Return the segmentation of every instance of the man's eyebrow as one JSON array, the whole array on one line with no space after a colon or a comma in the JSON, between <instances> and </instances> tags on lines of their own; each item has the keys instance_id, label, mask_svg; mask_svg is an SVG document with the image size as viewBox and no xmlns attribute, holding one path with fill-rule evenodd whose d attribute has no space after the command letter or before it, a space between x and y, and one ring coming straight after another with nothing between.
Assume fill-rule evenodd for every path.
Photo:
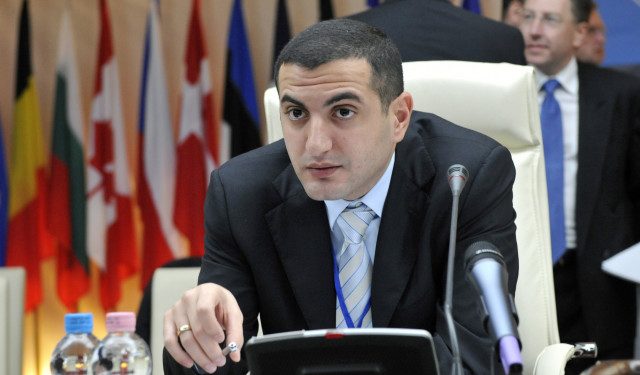
<instances>
[{"instance_id":1,"label":"man's eyebrow","mask_svg":"<svg viewBox=\"0 0 640 375\"><path fill-rule=\"evenodd\" d=\"M325 101L324 106L327 107L337 102L348 99L358 101L356 102L361 102L361 97L351 92L344 92L337 94ZM302 102L294 98L287 94L285 94L280 101L281 104L287 102L304 108L305 106Z\"/></svg>"},{"instance_id":2,"label":"man's eyebrow","mask_svg":"<svg viewBox=\"0 0 640 375\"><path fill-rule=\"evenodd\" d=\"M330 106L335 103L340 101L343 100L349 99L354 100L360 103L361 101L360 97L357 95L351 92L344 92L336 95L328 99L324 104L325 107Z\"/></svg>"},{"instance_id":3,"label":"man's eyebrow","mask_svg":"<svg viewBox=\"0 0 640 375\"><path fill-rule=\"evenodd\" d=\"M298 100L294 98L289 95L285 94L280 101L281 104L288 102L293 104L304 108L305 106L303 103Z\"/></svg>"}]
</instances>

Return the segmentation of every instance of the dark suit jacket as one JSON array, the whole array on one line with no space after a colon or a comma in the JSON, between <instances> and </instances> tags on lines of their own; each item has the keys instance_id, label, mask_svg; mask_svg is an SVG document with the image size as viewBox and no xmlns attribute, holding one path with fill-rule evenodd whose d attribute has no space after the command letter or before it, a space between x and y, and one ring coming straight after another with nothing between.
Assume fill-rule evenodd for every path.
<instances>
[{"instance_id":1,"label":"dark suit jacket","mask_svg":"<svg viewBox=\"0 0 640 375\"><path fill-rule=\"evenodd\" d=\"M459 162L468 168L470 176L460 200L453 311L465 365L475 373L488 375L492 344L480 322L477 293L466 279L463 267L463 253L470 244L478 240L486 240L495 244L505 256L509 273L509 290L514 293L518 269L512 191L515 172L508 150L485 136L457 126L434 115L414 112L411 124L403 141L397 145L395 163L378 235L372 282L372 317L374 327L400 327L425 329L436 335L436 344L441 367L446 374L449 370L451 356L443 340L447 342L446 326L440 308L444 295L452 197L447 181L447 168ZM244 314L244 336L247 340L257 332L259 312L264 333L329 328L335 327L336 295L333 282L332 246L325 204L308 197L294 172L282 140L233 159L212 174L205 206L206 227L205 252L199 283L215 282L229 289L237 299ZM175 362L165 361L166 368L173 374Z\"/></svg>"},{"instance_id":2,"label":"dark suit jacket","mask_svg":"<svg viewBox=\"0 0 640 375\"><path fill-rule=\"evenodd\" d=\"M600 271L602 261L640 240L640 82L633 76L589 65L578 64L579 90L579 124L577 189L576 196L577 264L578 282L582 300L582 307L588 331L584 340L596 341L602 354L632 358L636 323L636 309L635 286Z\"/></svg>"},{"instance_id":3,"label":"dark suit jacket","mask_svg":"<svg viewBox=\"0 0 640 375\"><path fill-rule=\"evenodd\" d=\"M453 5L447 0L404 0L391 2L387 1L379 6L350 17L382 29L399 48L403 61L440 60L454 60L488 62L504 62L525 65L523 37L519 30L505 24L477 15Z\"/></svg>"}]
</instances>

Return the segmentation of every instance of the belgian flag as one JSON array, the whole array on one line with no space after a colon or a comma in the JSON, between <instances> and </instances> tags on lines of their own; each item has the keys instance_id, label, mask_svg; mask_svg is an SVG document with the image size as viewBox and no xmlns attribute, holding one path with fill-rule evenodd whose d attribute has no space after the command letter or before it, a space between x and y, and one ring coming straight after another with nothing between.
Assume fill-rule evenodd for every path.
<instances>
[{"instance_id":1,"label":"belgian flag","mask_svg":"<svg viewBox=\"0 0 640 375\"><path fill-rule=\"evenodd\" d=\"M15 101L9 172L9 218L7 252L7 266L24 266L27 276L27 288L25 304L26 312L34 309L42 301L42 290L40 270L41 259L51 254L50 238L46 230L46 209L47 167L43 143L39 105L31 66L30 47L30 29L28 7L28 2L25 0L22 5L19 28Z\"/></svg>"}]
</instances>

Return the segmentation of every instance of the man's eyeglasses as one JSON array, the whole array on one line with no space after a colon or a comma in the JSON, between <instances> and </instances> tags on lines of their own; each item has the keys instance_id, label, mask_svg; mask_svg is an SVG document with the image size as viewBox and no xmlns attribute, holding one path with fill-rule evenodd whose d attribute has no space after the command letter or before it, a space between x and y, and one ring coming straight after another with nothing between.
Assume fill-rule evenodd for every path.
<instances>
[{"instance_id":1,"label":"man's eyeglasses","mask_svg":"<svg viewBox=\"0 0 640 375\"><path fill-rule=\"evenodd\" d=\"M540 21L544 26L553 27L557 27L561 25L563 21L563 19L561 15L553 13L543 13L540 17ZM537 18L537 14L530 10L522 10L522 24L530 24L534 22Z\"/></svg>"}]
</instances>

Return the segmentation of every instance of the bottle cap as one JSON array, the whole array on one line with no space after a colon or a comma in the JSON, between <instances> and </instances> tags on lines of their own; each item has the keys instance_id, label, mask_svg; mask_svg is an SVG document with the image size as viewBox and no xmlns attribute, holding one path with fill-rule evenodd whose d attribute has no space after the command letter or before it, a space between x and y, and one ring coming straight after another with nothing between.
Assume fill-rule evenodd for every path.
<instances>
[{"instance_id":1,"label":"bottle cap","mask_svg":"<svg viewBox=\"0 0 640 375\"><path fill-rule=\"evenodd\" d=\"M64 318L65 324L65 330L67 334L74 333L91 333L93 329L93 315L90 313L67 313Z\"/></svg>"},{"instance_id":2,"label":"bottle cap","mask_svg":"<svg viewBox=\"0 0 640 375\"><path fill-rule=\"evenodd\" d=\"M111 312L106 314L106 328L109 333L114 332L135 332L136 317L134 312Z\"/></svg>"}]
</instances>

